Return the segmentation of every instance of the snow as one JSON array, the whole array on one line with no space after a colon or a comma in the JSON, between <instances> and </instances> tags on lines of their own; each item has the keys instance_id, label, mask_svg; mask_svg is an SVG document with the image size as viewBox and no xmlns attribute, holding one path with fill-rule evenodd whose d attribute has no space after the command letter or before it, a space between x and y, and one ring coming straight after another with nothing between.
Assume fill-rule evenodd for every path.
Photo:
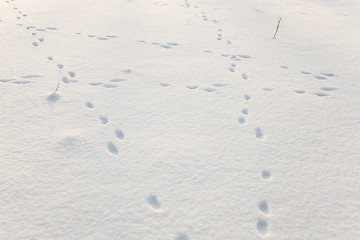
<instances>
[{"instance_id":1,"label":"snow","mask_svg":"<svg viewBox=\"0 0 360 240\"><path fill-rule=\"evenodd\" d=\"M360 239L359 163L360 149L359 45L360 2L353 0L242 0L206 0L121 0L52 0L0 0L0 177L0 235L2 239L168 239L181 240L204 239ZM279 17L283 18L276 39L272 39Z\"/></svg>"}]
</instances>

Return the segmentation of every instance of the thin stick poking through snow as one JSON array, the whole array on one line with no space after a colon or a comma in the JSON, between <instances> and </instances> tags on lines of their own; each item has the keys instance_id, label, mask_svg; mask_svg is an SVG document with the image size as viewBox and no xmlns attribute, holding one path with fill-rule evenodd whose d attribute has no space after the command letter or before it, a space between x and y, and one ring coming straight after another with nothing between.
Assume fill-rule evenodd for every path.
<instances>
[{"instance_id":1,"label":"thin stick poking through snow","mask_svg":"<svg viewBox=\"0 0 360 240\"><path fill-rule=\"evenodd\" d=\"M274 40L275 38L277 33L280 25L280 23L282 19L281 16L278 20L278 22L275 33L273 37Z\"/></svg>"}]
</instances>

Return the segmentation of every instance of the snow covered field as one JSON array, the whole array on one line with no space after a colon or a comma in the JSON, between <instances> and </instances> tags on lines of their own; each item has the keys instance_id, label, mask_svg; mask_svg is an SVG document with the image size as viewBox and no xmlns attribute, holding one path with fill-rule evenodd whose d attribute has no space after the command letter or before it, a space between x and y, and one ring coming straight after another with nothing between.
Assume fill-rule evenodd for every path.
<instances>
[{"instance_id":1,"label":"snow covered field","mask_svg":"<svg viewBox=\"0 0 360 240\"><path fill-rule=\"evenodd\" d=\"M0 0L0 239L109 239L142 240L324 239L360 240L360 1L355 0L69 0ZM276 39L272 39L279 16L282 20Z\"/></svg>"}]
</instances>

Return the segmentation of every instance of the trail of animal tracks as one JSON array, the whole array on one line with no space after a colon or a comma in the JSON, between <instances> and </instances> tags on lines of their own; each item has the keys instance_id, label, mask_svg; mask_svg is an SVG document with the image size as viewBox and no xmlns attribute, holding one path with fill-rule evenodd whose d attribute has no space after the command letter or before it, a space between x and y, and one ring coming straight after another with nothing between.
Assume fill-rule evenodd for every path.
<instances>
[{"instance_id":1,"label":"trail of animal tracks","mask_svg":"<svg viewBox=\"0 0 360 240\"><path fill-rule=\"evenodd\" d=\"M263 0L193 0L77 0L0 0L0 235L2 239L90 239L163 240L274 239L360 239L359 165L360 147L360 82L359 18L360 5L357 1ZM273 36L280 16L282 20L275 40Z\"/></svg>"}]
</instances>

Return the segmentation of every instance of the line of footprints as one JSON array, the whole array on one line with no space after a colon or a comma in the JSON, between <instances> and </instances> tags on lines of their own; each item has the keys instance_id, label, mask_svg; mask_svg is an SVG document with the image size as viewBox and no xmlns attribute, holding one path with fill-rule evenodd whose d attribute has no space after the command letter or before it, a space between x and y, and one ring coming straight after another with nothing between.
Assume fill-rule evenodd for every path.
<instances>
[{"instance_id":1,"label":"line of footprints","mask_svg":"<svg viewBox=\"0 0 360 240\"><path fill-rule=\"evenodd\" d=\"M266 200L261 200L258 204L258 209L260 212L261 216L259 216L257 222L256 226L258 231L260 235L264 236L268 235L270 231L269 230L270 226L269 225L268 218L270 214L268 203ZM264 181L270 181L271 179L271 172L267 170L263 170L261 174Z\"/></svg>"},{"instance_id":2,"label":"line of footprints","mask_svg":"<svg viewBox=\"0 0 360 240\"><path fill-rule=\"evenodd\" d=\"M119 152L116 146L112 141L108 141L107 144L107 150L111 153L115 155L118 155ZM123 140L125 137L125 135L123 131L118 129L115 129L114 133L115 137L119 140ZM104 125L105 125L109 122L107 117L100 115L99 118L100 123ZM94 106L92 102L88 101L85 104L85 106L89 109L94 109Z\"/></svg>"}]
</instances>

